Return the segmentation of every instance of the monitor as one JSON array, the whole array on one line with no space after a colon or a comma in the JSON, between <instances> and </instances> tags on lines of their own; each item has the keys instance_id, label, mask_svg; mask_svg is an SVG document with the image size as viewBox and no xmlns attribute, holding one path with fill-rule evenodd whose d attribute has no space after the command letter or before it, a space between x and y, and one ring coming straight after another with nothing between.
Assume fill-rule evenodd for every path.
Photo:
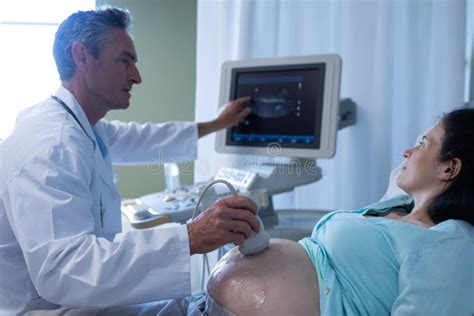
<instances>
[{"instance_id":1,"label":"monitor","mask_svg":"<svg viewBox=\"0 0 474 316\"><path fill-rule=\"evenodd\" d=\"M231 61L224 63L222 67L219 105L227 104L231 100L250 95L252 100L246 105L253 111L240 125L217 132L215 148L220 153L287 157L298 158L331 158L335 153L338 120L341 66L341 59L337 54Z\"/></svg>"}]
</instances>

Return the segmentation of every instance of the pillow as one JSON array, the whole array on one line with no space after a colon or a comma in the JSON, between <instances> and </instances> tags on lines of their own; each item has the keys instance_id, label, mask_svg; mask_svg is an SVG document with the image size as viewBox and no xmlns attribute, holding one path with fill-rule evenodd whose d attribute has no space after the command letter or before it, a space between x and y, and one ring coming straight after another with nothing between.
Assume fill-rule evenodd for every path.
<instances>
[{"instance_id":1,"label":"pillow","mask_svg":"<svg viewBox=\"0 0 474 316\"><path fill-rule=\"evenodd\" d=\"M394 197L402 194L407 195L407 193L400 188L396 183L396 180L403 164L403 162L401 162L398 166L391 171L388 187L384 195L381 199L381 201L383 201Z\"/></svg>"}]
</instances>

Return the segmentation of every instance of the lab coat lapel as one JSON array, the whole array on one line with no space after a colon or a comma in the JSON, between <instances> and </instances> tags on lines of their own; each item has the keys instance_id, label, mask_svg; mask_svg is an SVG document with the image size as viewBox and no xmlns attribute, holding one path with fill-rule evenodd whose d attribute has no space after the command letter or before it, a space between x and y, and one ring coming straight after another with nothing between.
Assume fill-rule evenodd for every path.
<instances>
[{"instance_id":1,"label":"lab coat lapel","mask_svg":"<svg viewBox=\"0 0 474 316\"><path fill-rule=\"evenodd\" d=\"M86 116L85 113L80 105L77 100L71 92L65 88L61 86L56 92L56 96L60 98L71 110L76 116L79 121L85 130L88 137L94 141L95 164L98 168L99 173L101 177L104 181L110 188L112 190L116 193L116 187L114 183L113 177L113 173L111 165L110 157L107 155L104 159L102 156L95 136L91 125Z\"/></svg>"},{"instance_id":2,"label":"lab coat lapel","mask_svg":"<svg viewBox=\"0 0 474 316\"><path fill-rule=\"evenodd\" d=\"M96 145L95 154L95 165L98 166L98 169L100 176L104 181L110 188L112 190L116 193L116 187L114 181L113 172L110 157L108 154L104 159L98 147L98 145Z\"/></svg>"},{"instance_id":3,"label":"lab coat lapel","mask_svg":"<svg viewBox=\"0 0 474 316\"><path fill-rule=\"evenodd\" d=\"M106 235L111 236L121 231L120 202L120 195L118 194L116 186L114 182L110 155L102 156L97 140L90 123L87 118L85 113L80 105L72 93L63 87L60 87L55 95L63 100L75 115L80 123L83 127L87 136L94 144L94 164L103 183L98 185L99 197L97 208L99 208L101 224ZM108 140L104 139L106 147L108 142Z\"/></svg>"},{"instance_id":4,"label":"lab coat lapel","mask_svg":"<svg viewBox=\"0 0 474 316\"><path fill-rule=\"evenodd\" d=\"M57 91L55 95L61 99L66 105L74 114L84 129L86 134L90 139L95 140L95 137L90 123L88 120L84 111L80 105L77 100L71 92L65 88L61 86ZM94 141L95 152L97 149L97 143L98 142Z\"/></svg>"}]
</instances>

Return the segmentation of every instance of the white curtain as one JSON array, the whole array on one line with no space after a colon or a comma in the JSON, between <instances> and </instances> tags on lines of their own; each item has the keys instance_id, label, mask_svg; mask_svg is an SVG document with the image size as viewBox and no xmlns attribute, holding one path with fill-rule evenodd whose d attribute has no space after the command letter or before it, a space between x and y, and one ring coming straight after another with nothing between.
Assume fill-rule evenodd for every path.
<instances>
[{"instance_id":1,"label":"white curtain","mask_svg":"<svg viewBox=\"0 0 474 316\"><path fill-rule=\"evenodd\" d=\"M360 207L379 199L386 189L390 172L402 159L402 151L413 144L416 136L431 126L442 112L463 104L466 9L466 0L382 0L341 1L318 0L254 0L238 1L198 0L198 11L196 120L201 121L211 120L216 115L221 65L225 60L330 53L338 53L343 58L341 97L350 97L358 104L357 125L341 130L338 134L336 157L318 162L323 170L323 179L316 183L297 188L293 192L280 195L274 200L276 208L349 209ZM205 180L215 173L217 167L235 158L215 154L213 135L200 140L198 161L196 165L196 180Z\"/></svg>"}]
</instances>

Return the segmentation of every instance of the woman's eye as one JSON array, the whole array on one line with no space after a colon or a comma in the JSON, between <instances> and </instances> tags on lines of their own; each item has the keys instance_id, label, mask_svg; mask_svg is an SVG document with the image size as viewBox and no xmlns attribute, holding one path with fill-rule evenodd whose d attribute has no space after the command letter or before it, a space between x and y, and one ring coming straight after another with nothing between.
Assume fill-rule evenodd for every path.
<instances>
[{"instance_id":1,"label":"woman's eye","mask_svg":"<svg viewBox=\"0 0 474 316\"><path fill-rule=\"evenodd\" d=\"M418 143L420 147L424 147L424 142L423 141L419 141Z\"/></svg>"}]
</instances>

